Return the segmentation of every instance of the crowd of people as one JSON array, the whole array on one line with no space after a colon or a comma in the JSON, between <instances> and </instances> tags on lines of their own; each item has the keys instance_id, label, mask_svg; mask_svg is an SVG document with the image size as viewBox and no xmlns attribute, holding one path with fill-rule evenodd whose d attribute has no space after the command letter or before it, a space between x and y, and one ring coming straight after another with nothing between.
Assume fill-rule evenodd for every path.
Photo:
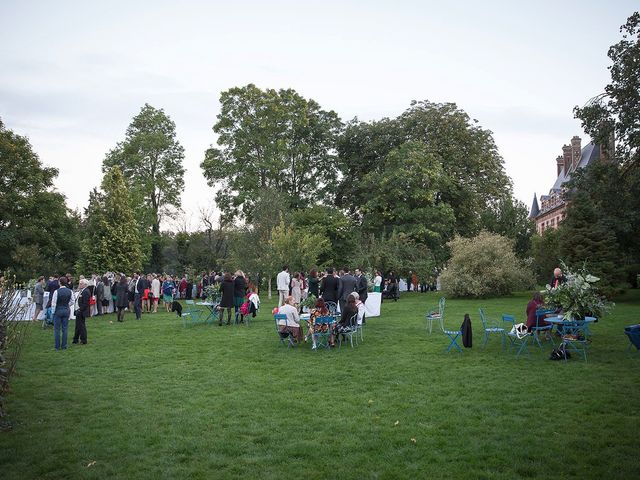
<instances>
[{"instance_id":1,"label":"crowd of people","mask_svg":"<svg viewBox=\"0 0 640 480\"><path fill-rule=\"evenodd\" d=\"M243 271L233 272L204 272L192 279L188 274L177 276L136 272L131 275L120 273L108 272L103 275L80 276L76 287L70 274L58 277L38 278L33 293L33 300L35 304L34 321L44 312L47 323L54 325L55 349L67 349L67 334L69 318L73 309L76 319L73 343L87 344L86 318L114 313L118 322L124 322L126 312L133 312L137 321L145 314L156 314L160 305L166 312L176 311L176 301L210 298L214 297L219 309L219 325L231 324L233 315L236 323L244 323L246 314L255 316L259 306L258 281L254 283ZM322 304L336 304L343 317L337 328L349 319L343 316L355 307L363 309L369 290L382 293L382 298L398 299L399 279L392 271L385 278L377 269L369 281L362 270L357 268L352 272L346 267L338 271L331 268L321 271L313 269L308 272L289 272L288 266L284 266L276 280L279 298L278 306L291 305L300 313L302 301L310 295L322 302L314 308L322 310ZM411 280L411 274L407 279L408 284Z\"/></svg>"},{"instance_id":2,"label":"crowd of people","mask_svg":"<svg viewBox=\"0 0 640 480\"><path fill-rule=\"evenodd\" d=\"M203 272L194 283L187 274L179 278L168 275L134 273L128 276L123 273L108 272L101 276L94 274L87 278L81 275L75 289L73 279L70 274L61 276L39 277L33 290L32 300L35 305L33 320L37 320L44 311L45 322L54 326L54 345L56 350L67 349L68 324L72 311L76 315L73 343L87 344L86 318L115 313L117 322L123 322L127 311L134 313L137 320L141 319L143 313L153 314L158 312L159 304L162 304L166 312L174 311L176 302L181 299L188 300L206 297L216 290L221 293L220 307L228 310L228 324L231 317L231 308L235 309L236 319L243 323L245 314L255 314L259 305L259 298L256 293L257 289L241 270L233 274L213 271L209 273ZM246 303L245 296L251 297L251 305L245 313L241 306ZM228 290L230 280L232 289Z\"/></svg>"}]
</instances>

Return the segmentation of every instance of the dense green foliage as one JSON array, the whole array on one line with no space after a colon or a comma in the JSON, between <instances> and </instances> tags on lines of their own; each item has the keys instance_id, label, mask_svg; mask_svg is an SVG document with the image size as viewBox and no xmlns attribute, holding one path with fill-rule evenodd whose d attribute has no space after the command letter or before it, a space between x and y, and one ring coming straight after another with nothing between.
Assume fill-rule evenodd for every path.
<instances>
[{"instance_id":1,"label":"dense green foliage","mask_svg":"<svg viewBox=\"0 0 640 480\"><path fill-rule=\"evenodd\" d=\"M141 268L143 259L139 234L127 187L119 167L112 167L104 173L102 184L102 192L95 190L90 195L89 207L86 212L86 218L77 270L84 273L123 272L129 274Z\"/></svg>"},{"instance_id":2,"label":"dense green foliage","mask_svg":"<svg viewBox=\"0 0 640 480\"><path fill-rule=\"evenodd\" d=\"M536 235L532 237L531 262L537 284L544 286L550 281L553 270L560 265L561 246L560 241L560 234L561 229L546 229L542 235Z\"/></svg>"},{"instance_id":3,"label":"dense green foliage","mask_svg":"<svg viewBox=\"0 0 640 480\"><path fill-rule=\"evenodd\" d=\"M447 337L425 332L424 313L438 303L437 294L403 294L400 302L383 302L381 318L368 319L361 346L329 351L312 351L309 344L290 350L279 346L270 312L274 304L263 297L263 309L249 328L196 326L185 329L174 314L145 315L137 322L130 312L122 325L112 315L88 319L89 344L55 353L51 330L33 329L6 402L13 431L0 433L0 462L3 480L71 478L216 478L465 479L568 478L624 480L640 477L640 461L637 455L638 359L626 355L628 342L621 329L640 313L640 296L633 292L616 301L616 308L591 328L593 336L587 363L574 357L568 363L547 361L551 347L530 347L530 357L515 359L513 352L502 352L498 338L492 338L486 348L480 348L479 306L494 318L509 312L522 321L529 293L483 301L447 299L446 327L459 328L465 313L472 315L475 346L461 354L446 354Z\"/></svg>"},{"instance_id":4,"label":"dense green foliage","mask_svg":"<svg viewBox=\"0 0 640 480\"><path fill-rule=\"evenodd\" d=\"M218 136L217 143L221 148L212 147L207 150L201 166L210 185L221 187L216 194L216 203L227 219L239 214L245 218L251 219L256 196L262 189L271 189L283 196L290 208L303 208L312 203L332 185L336 178L333 150L336 136L341 128L341 121L335 112L323 110L315 101L306 99L291 89L261 90L253 84L223 91L220 98L221 110L213 129Z\"/></svg>"},{"instance_id":5,"label":"dense green foliage","mask_svg":"<svg viewBox=\"0 0 640 480\"><path fill-rule=\"evenodd\" d=\"M72 270L78 245L78 230L79 218L67 209L64 196L53 189L53 182L58 173L57 169L43 165L26 137L21 136L6 128L0 119L0 270L11 269L17 276L18 280L24 281L42 274L62 274Z\"/></svg>"},{"instance_id":6,"label":"dense green foliage","mask_svg":"<svg viewBox=\"0 0 640 480\"><path fill-rule=\"evenodd\" d=\"M134 117L126 132L125 139L107 154L103 162L103 173L115 165L120 168L129 187L141 237L144 241L144 253L150 269L158 271L162 267L160 233L160 222L163 217L173 215L180 206L180 195L184 188L184 169L182 164L184 157L184 149L176 139L175 124L164 111L145 104L138 115Z\"/></svg>"},{"instance_id":7,"label":"dense green foliage","mask_svg":"<svg viewBox=\"0 0 640 480\"><path fill-rule=\"evenodd\" d=\"M628 18L626 23L621 27L622 39L610 47L608 55L613 64L609 67L612 82L605 86L605 93L597 96L582 108L576 107L574 111L576 117L582 120L583 127L600 145L609 145L611 138L615 136L615 157L624 163L631 162L637 164L640 157L640 12L635 12Z\"/></svg>"},{"instance_id":8,"label":"dense green foliage","mask_svg":"<svg viewBox=\"0 0 640 480\"><path fill-rule=\"evenodd\" d=\"M474 238L467 238L457 237L449 243L452 255L446 270L441 274L442 290L448 295L456 297L473 297L478 298L511 294L511 292L533 287L533 276L516 256L514 250L514 242L500 235L484 231Z\"/></svg>"}]
</instances>

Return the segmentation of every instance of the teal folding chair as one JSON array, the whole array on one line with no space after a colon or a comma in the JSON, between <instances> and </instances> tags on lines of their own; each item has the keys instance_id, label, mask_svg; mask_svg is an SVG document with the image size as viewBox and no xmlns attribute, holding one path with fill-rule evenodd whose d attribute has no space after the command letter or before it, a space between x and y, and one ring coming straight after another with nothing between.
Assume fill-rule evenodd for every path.
<instances>
[{"instance_id":1,"label":"teal folding chair","mask_svg":"<svg viewBox=\"0 0 640 480\"><path fill-rule=\"evenodd\" d=\"M564 331L562 341L566 348L583 357L584 361L587 362L587 352L591 342L590 337L589 323L596 321L595 317L585 317L585 320L578 320L569 322L564 324ZM565 361L567 360L565 356Z\"/></svg>"},{"instance_id":2,"label":"teal folding chair","mask_svg":"<svg viewBox=\"0 0 640 480\"><path fill-rule=\"evenodd\" d=\"M284 320L286 325L287 316L284 314L274 314L274 317L276 333L278 334L281 345L285 345L289 348L295 345L294 339L290 332L287 331L281 332L280 329L279 321Z\"/></svg>"},{"instance_id":3,"label":"teal folding chair","mask_svg":"<svg viewBox=\"0 0 640 480\"><path fill-rule=\"evenodd\" d=\"M440 326L442 331L448 338L451 341L446 349L446 352L449 353L454 346L461 354L463 351L457 342L458 338L462 335L462 330L449 330L445 329L444 322L440 322Z\"/></svg>"},{"instance_id":4,"label":"teal folding chair","mask_svg":"<svg viewBox=\"0 0 640 480\"><path fill-rule=\"evenodd\" d=\"M357 346L358 331L357 320L357 312L349 319L348 326L344 327L340 332L336 332L339 338L339 347L340 349L343 341L349 340L352 348L353 348L353 340L355 336Z\"/></svg>"},{"instance_id":5,"label":"teal folding chair","mask_svg":"<svg viewBox=\"0 0 640 480\"><path fill-rule=\"evenodd\" d=\"M187 300L185 301L187 312L182 312L183 326L186 327L188 323L187 321L189 318L191 325L197 324L200 320L203 312L196 307L193 300Z\"/></svg>"},{"instance_id":6,"label":"teal folding chair","mask_svg":"<svg viewBox=\"0 0 640 480\"><path fill-rule=\"evenodd\" d=\"M553 344L553 340L551 335L551 331L554 325L550 324L546 325L542 323L546 315L554 313L554 310L536 310L536 324L531 329L532 336L538 347L542 348L542 344L539 338L540 333L544 332L546 339Z\"/></svg>"},{"instance_id":7,"label":"teal folding chair","mask_svg":"<svg viewBox=\"0 0 640 480\"><path fill-rule=\"evenodd\" d=\"M445 297L442 297L439 301L438 308L431 310L425 314L426 323L426 327L429 333L432 334L432 326L434 321L439 323L442 329L444 329L443 325L444 321L445 305Z\"/></svg>"},{"instance_id":8,"label":"teal folding chair","mask_svg":"<svg viewBox=\"0 0 640 480\"><path fill-rule=\"evenodd\" d=\"M321 316L316 318L314 324L313 341L315 346L314 349L317 350L321 348L330 348L329 340L332 333L333 327L335 323L335 317L331 316Z\"/></svg>"},{"instance_id":9,"label":"teal folding chair","mask_svg":"<svg viewBox=\"0 0 640 480\"><path fill-rule=\"evenodd\" d=\"M525 352L529 356L529 352L527 346L531 334L527 332L528 333L522 334L514 333L512 328L507 334L507 335L511 342L509 348L513 348L516 353L516 357L518 357ZM502 315L503 322L510 323L515 327L515 316L507 314Z\"/></svg>"},{"instance_id":10,"label":"teal folding chair","mask_svg":"<svg viewBox=\"0 0 640 480\"><path fill-rule=\"evenodd\" d=\"M500 335L502 348L504 351L505 347L505 328L499 326L496 320L492 319L487 316L481 307L479 310L480 317L483 325L484 332L483 337L483 342L482 347L484 348L488 342L490 335L495 334Z\"/></svg>"}]
</instances>

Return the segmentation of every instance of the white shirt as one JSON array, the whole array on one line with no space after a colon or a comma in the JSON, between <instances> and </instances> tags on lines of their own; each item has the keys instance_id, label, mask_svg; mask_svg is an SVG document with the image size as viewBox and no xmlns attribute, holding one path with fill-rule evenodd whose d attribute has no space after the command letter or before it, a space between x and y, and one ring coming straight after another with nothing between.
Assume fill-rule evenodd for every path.
<instances>
[{"instance_id":1,"label":"white shirt","mask_svg":"<svg viewBox=\"0 0 640 480\"><path fill-rule=\"evenodd\" d=\"M159 279L155 278L154 278L151 283L151 289L153 293L154 299L160 297L160 287L161 287Z\"/></svg>"},{"instance_id":2,"label":"white shirt","mask_svg":"<svg viewBox=\"0 0 640 480\"><path fill-rule=\"evenodd\" d=\"M277 276L277 289L280 290L286 290L288 293L290 281L290 276L288 272L283 270Z\"/></svg>"},{"instance_id":3,"label":"white shirt","mask_svg":"<svg viewBox=\"0 0 640 480\"><path fill-rule=\"evenodd\" d=\"M251 293L248 298L250 302L252 302L257 310L258 310L260 305L260 301L259 297L257 293Z\"/></svg>"},{"instance_id":4,"label":"white shirt","mask_svg":"<svg viewBox=\"0 0 640 480\"><path fill-rule=\"evenodd\" d=\"M362 302L358 300L356 304L357 310L358 310L357 317L357 324L362 326L362 322L365 314L365 304Z\"/></svg>"},{"instance_id":5,"label":"white shirt","mask_svg":"<svg viewBox=\"0 0 640 480\"><path fill-rule=\"evenodd\" d=\"M378 275L374 278L374 286L380 286L382 283L382 277Z\"/></svg>"},{"instance_id":6,"label":"white shirt","mask_svg":"<svg viewBox=\"0 0 640 480\"><path fill-rule=\"evenodd\" d=\"M299 316L297 308L293 306L288 304L284 304L283 306L279 307L278 314L285 314L287 317L286 322L283 320L279 320L278 323L280 325L285 325L290 326L299 327Z\"/></svg>"}]
</instances>

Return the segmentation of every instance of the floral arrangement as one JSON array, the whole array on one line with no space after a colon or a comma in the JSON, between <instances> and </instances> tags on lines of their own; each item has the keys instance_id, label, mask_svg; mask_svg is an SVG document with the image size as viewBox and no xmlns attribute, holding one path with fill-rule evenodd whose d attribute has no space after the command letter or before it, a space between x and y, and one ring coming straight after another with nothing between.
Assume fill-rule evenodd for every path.
<instances>
[{"instance_id":1,"label":"floral arrangement","mask_svg":"<svg viewBox=\"0 0 640 480\"><path fill-rule=\"evenodd\" d=\"M584 266L577 271L572 271L561 261L563 270L567 279L566 283L561 284L553 289L550 285L546 285L545 290L541 291L547 306L552 308L561 309L564 316L570 319L581 319L587 316L593 316L599 318L613 308L614 304L601 295L595 285L600 279L588 273Z\"/></svg>"},{"instance_id":2,"label":"floral arrangement","mask_svg":"<svg viewBox=\"0 0 640 480\"><path fill-rule=\"evenodd\" d=\"M219 303L221 300L221 294L219 285L213 284L215 285L208 285L204 290L207 302L214 303Z\"/></svg>"},{"instance_id":3,"label":"floral arrangement","mask_svg":"<svg viewBox=\"0 0 640 480\"><path fill-rule=\"evenodd\" d=\"M305 299L301 300L300 306L308 308L310 310L314 308L316 303L317 299L313 294L309 294Z\"/></svg>"}]
</instances>

